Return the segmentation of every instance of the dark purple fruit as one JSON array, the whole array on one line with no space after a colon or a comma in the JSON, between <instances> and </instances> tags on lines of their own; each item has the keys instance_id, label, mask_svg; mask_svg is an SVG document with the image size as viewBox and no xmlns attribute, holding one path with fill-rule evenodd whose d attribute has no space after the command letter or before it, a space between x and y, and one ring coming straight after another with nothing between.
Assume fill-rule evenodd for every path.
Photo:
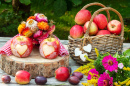
<instances>
[{"instance_id":1,"label":"dark purple fruit","mask_svg":"<svg viewBox=\"0 0 130 86\"><path fill-rule=\"evenodd\" d=\"M37 76L35 79L35 83L38 85L42 85L46 84L47 80L45 77L41 76Z\"/></svg>"},{"instance_id":2,"label":"dark purple fruit","mask_svg":"<svg viewBox=\"0 0 130 86\"><path fill-rule=\"evenodd\" d=\"M6 75L3 75L2 78L1 76L2 82L6 83L10 83L11 79L10 76Z\"/></svg>"},{"instance_id":3,"label":"dark purple fruit","mask_svg":"<svg viewBox=\"0 0 130 86\"><path fill-rule=\"evenodd\" d=\"M71 67L67 67L69 71L70 75L72 71Z\"/></svg>"},{"instance_id":4,"label":"dark purple fruit","mask_svg":"<svg viewBox=\"0 0 130 86\"><path fill-rule=\"evenodd\" d=\"M80 81L78 77L74 76L70 76L68 80L70 84L75 85L77 85Z\"/></svg>"},{"instance_id":5,"label":"dark purple fruit","mask_svg":"<svg viewBox=\"0 0 130 86\"><path fill-rule=\"evenodd\" d=\"M83 78L83 74L80 72L74 72L73 71L72 76L76 76L77 77L81 80Z\"/></svg>"}]
</instances>

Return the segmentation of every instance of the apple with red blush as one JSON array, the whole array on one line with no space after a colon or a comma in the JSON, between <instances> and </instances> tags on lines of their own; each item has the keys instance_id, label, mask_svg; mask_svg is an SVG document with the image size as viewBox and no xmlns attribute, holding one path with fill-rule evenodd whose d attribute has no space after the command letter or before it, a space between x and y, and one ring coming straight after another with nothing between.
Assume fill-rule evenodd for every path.
<instances>
[{"instance_id":1,"label":"apple with red blush","mask_svg":"<svg viewBox=\"0 0 130 86\"><path fill-rule=\"evenodd\" d=\"M55 72L55 78L59 81L67 81L70 75L69 69L66 67L59 67Z\"/></svg>"},{"instance_id":2,"label":"apple with red blush","mask_svg":"<svg viewBox=\"0 0 130 86\"><path fill-rule=\"evenodd\" d=\"M74 25L70 30L70 36L75 39L77 38L81 38L84 34L84 31L82 26L78 25Z\"/></svg>"},{"instance_id":3,"label":"apple with red blush","mask_svg":"<svg viewBox=\"0 0 130 86\"><path fill-rule=\"evenodd\" d=\"M90 11L86 10L86 9L82 10L81 10L76 14L75 19L76 24L81 25L85 24L85 22L89 21L91 17L91 15Z\"/></svg>"},{"instance_id":4,"label":"apple with red blush","mask_svg":"<svg viewBox=\"0 0 130 86\"><path fill-rule=\"evenodd\" d=\"M102 30L98 31L97 35L106 35L106 34L110 35L111 33L107 30Z\"/></svg>"},{"instance_id":5,"label":"apple with red blush","mask_svg":"<svg viewBox=\"0 0 130 86\"><path fill-rule=\"evenodd\" d=\"M22 57L21 58L29 56L31 54L33 47L32 39L28 37L24 36L17 36L13 38L11 42L11 50L13 54L14 55L18 57Z\"/></svg>"},{"instance_id":6,"label":"apple with red blush","mask_svg":"<svg viewBox=\"0 0 130 86\"><path fill-rule=\"evenodd\" d=\"M107 26L107 28L112 34L119 35L121 32L121 22L117 20L113 20L109 22Z\"/></svg>"},{"instance_id":7,"label":"apple with red blush","mask_svg":"<svg viewBox=\"0 0 130 86\"><path fill-rule=\"evenodd\" d=\"M105 28L107 25L107 19L105 15L103 14L99 14L94 17L93 22L95 22L99 29L105 29Z\"/></svg>"},{"instance_id":8,"label":"apple with red blush","mask_svg":"<svg viewBox=\"0 0 130 86\"><path fill-rule=\"evenodd\" d=\"M57 57L59 53L60 46L59 41L55 38L47 38L43 40L40 44L39 50L42 57L46 58L47 59L53 59Z\"/></svg>"},{"instance_id":9,"label":"apple with red blush","mask_svg":"<svg viewBox=\"0 0 130 86\"><path fill-rule=\"evenodd\" d=\"M30 73L26 71L22 70L20 70L16 72L15 77L15 81L19 84L28 84L30 82L31 78L30 77Z\"/></svg>"},{"instance_id":10,"label":"apple with red blush","mask_svg":"<svg viewBox=\"0 0 130 86\"><path fill-rule=\"evenodd\" d=\"M89 33L90 36L95 35L96 35L98 31L98 27L97 26L93 21L90 26ZM88 27L90 21L87 21L84 25L83 29L84 27L84 32L85 34Z\"/></svg>"}]
</instances>

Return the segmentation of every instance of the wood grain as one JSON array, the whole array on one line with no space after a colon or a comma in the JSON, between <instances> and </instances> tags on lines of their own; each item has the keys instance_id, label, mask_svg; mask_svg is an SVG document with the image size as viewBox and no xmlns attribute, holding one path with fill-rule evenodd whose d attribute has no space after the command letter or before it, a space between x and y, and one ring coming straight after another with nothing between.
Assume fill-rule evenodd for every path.
<instances>
[{"instance_id":1,"label":"wood grain","mask_svg":"<svg viewBox=\"0 0 130 86\"><path fill-rule=\"evenodd\" d=\"M31 54L26 58L19 58L13 55L9 56L3 55L1 55L1 66L0 66L2 70L6 72L7 74L15 76L15 73L20 70L24 70L28 71L31 75L31 78L35 78L37 76L52 77L54 76L54 73L56 69L62 66L68 67L69 65L69 56L66 56L62 57L58 56L57 58L53 59L44 59L40 54L38 48L34 48Z\"/></svg>"}]
</instances>

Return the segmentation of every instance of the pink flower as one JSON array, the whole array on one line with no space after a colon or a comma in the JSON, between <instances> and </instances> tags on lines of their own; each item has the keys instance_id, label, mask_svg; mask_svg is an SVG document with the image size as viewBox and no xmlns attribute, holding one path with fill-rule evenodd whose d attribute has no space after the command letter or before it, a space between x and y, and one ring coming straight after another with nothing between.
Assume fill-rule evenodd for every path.
<instances>
[{"instance_id":1,"label":"pink flower","mask_svg":"<svg viewBox=\"0 0 130 86\"><path fill-rule=\"evenodd\" d=\"M94 79L98 79L98 75L99 73L100 72L96 71L95 67L94 69L91 69L88 73L88 75L87 79L89 80Z\"/></svg>"},{"instance_id":2,"label":"pink flower","mask_svg":"<svg viewBox=\"0 0 130 86\"><path fill-rule=\"evenodd\" d=\"M48 22L47 17L43 14L36 14L36 20L39 22L43 22L41 21Z\"/></svg>"},{"instance_id":3,"label":"pink flower","mask_svg":"<svg viewBox=\"0 0 130 86\"><path fill-rule=\"evenodd\" d=\"M123 69L124 66L123 63L119 63L118 66L120 69Z\"/></svg>"},{"instance_id":4,"label":"pink flower","mask_svg":"<svg viewBox=\"0 0 130 86\"><path fill-rule=\"evenodd\" d=\"M105 73L101 74L98 80L98 86L113 86L113 77L110 77L109 74L104 72Z\"/></svg>"},{"instance_id":5,"label":"pink flower","mask_svg":"<svg viewBox=\"0 0 130 86\"><path fill-rule=\"evenodd\" d=\"M102 61L102 64L106 70L109 70L110 72L114 71L118 69L118 63L117 58L115 58L110 55L105 57L104 57Z\"/></svg>"}]
</instances>

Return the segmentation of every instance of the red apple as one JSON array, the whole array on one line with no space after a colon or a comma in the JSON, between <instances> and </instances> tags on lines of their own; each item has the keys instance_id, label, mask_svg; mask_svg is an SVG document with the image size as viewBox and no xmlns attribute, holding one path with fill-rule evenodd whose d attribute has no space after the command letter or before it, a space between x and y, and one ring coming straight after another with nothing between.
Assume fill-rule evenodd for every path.
<instances>
[{"instance_id":1,"label":"red apple","mask_svg":"<svg viewBox=\"0 0 130 86\"><path fill-rule=\"evenodd\" d=\"M91 16L91 13L87 10L81 10L76 14L75 18L75 22L79 25L82 25L86 22L90 20Z\"/></svg>"},{"instance_id":2,"label":"red apple","mask_svg":"<svg viewBox=\"0 0 130 86\"><path fill-rule=\"evenodd\" d=\"M28 84L29 83L31 79L30 78L30 73L26 71L22 70L19 70L15 75L15 81L19 84Z\"/></svg>"},{"instance_id":3,"label":"red apple","mask_svg":"<svg viewBox=\"0 0 130 86\"><path fill-rule=\"evenodd\" d=\"M109 22L107 26L107 29L113 34L119 35L121 32L121 22L117 20L113 20Z\"/></svg>"},{"instance_id":4,"label":"red apple","mask_svg":"<svg viewBox=\"0 0 130 86\"><path fill-rule=\"evenodd\" d=\"M39 50L42 57L46 58L47 59L53 59L57 57L59 53L59 50L60 46L59 41L55 38L47 38L43 40L40 44Z\"/></svg>"},{"instance_id":5,"label":"red apple","mask_svg":"<svg viewBox=\"0 0 130 86\"><path fill-rule=\"evenodd\" d=\"M96 34L99 35L103 35L110 34L108 35L112 34L107 30L101 30Z\"/></svg>"},{"instance_id":6,"label":"red apple","mask_svg":"<svg viewBox=\"0 0 130 86\"><path fill-rule=\"evenodd\" d=\"M105 28L107 25L107 19L105 15L103 14L98 14L98 15L94 17L93 22L95 22L99 29L105 29Z\"/></svg>"},{"instance_id":7,"label":"red apple","mask_svg":"<svg viewBox=\"0 0 130 86\"><path fill-rule=\"evenodd\" d=\"M92 21L89 31L89 35L92 35L90 36L95 35L96 35L98 31L98 29L97 25L93 22ZM89 22L88 20L84 25L84 33L86 33L87 27L88 29Z\"/></svg>"},{"instance_id":8,"label":"red apple","mask_svg":"<svg viewBox=\"0 0 130 86\"><path fill-rule=\"evenodd\" d=\"M67 81L67 79L68 79L70 75L69 71L67 67L62 67L58 68L55 72L55 78L60 81Z\"/></svg>"},{"instance_id":9,"label":"red apple","mask_svg":"<svg viewBox=\"0 0 130 86\"><path fill-rule=\"evenodd\" d=\"M11 42L11 50L13 54L14 55L18 57L22 57L20 58L25 57L26 57L30 55L32 51L33 47L32 39L29 38L25 36L18 36L14 38Z\"/></svg>"},{"instance_id":10,"label":"red apple","mask_svg":"<svg viewBox=\"0 0 130 86\"><path fill-rule=\"evenodd\" d=\"M70 30L70 36L75 39L77 38L81 38L84 34L83 27L79 25L74 25Z\"/></svg>"}]
</instances>

